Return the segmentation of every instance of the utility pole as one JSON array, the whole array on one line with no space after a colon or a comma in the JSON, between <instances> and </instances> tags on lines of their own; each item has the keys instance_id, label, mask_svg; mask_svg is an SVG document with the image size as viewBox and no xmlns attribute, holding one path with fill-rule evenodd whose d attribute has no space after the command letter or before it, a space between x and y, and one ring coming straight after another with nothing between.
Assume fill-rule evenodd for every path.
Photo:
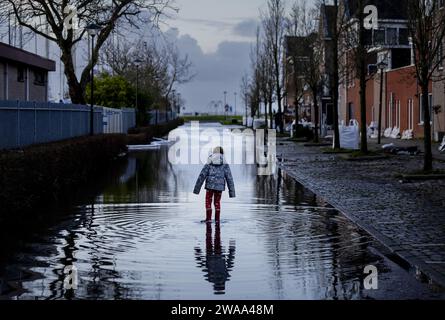
<instances>
[{"instance_id":1,"label":"utility pole","mask_svg":"<svg viewBox=\"0 0 445 320\"><path fill-rule=\"evenodd\" d=\"M224 109L225 119L227 119L227 98L226 100L227 96L227 91L224 91Z\"/></svg>"},{"instance_id":2,"label":"utility pole","mask_svg":"<svg viewBox=\"0 0 445 320\"><path fill-rule=\"evenodd\" d=\"M236 108L237 110L237 92L235 92L234 95L235 100L233 101L235 102L234 105L234 113L235 117L237 115L236 110L237 112Z\"/></svg>"},{"instance_id":3,"label":"utility pole","mask_svg":"<svg viewBox=\"0 0 445 320\"><path fill-rule=\"evenodd\" d=\"M379 109L379 113L378 118L379 116L378 123L378 142L379 146L381 144L382 122L382 115L383 95L383 89L384 75L384 71L387 66L386 62L381 61L378 65L378 69L380 70L380 94Z\"/></svg>"}]
</instances>

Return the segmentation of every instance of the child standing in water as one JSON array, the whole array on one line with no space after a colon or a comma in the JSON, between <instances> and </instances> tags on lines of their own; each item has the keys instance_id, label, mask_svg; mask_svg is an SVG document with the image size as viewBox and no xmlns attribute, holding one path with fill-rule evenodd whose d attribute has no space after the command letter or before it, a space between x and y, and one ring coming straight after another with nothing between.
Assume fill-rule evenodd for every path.
<instances>
[{"instance_id":1,"label":"child standing in water","mask_svg":"<svg viewBox=\"0 0 445 320\"><path fill-rule=\"evenodd\" d=\"M199 194L204 181L206 181L205 187L206 191L206 218L205 222L211 222L212 218L212 200L213 198L215 209L215 220L218 224L220 221L220 203L222 192L225 191L225 184L227 183L230 198L235 198L235 189L233 179L229 165L225 161L223 147L216 147L213 152L209 157L207 163L202 170L199 176L194 189L194 194Z\"/></svg>"}]
</instances>

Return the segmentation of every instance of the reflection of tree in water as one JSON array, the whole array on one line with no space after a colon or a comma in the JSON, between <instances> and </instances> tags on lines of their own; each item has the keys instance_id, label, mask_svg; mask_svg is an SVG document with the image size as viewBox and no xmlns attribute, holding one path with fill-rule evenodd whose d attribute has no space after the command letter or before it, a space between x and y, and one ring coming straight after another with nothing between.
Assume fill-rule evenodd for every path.
<instances>
[{"instance_id":1,"label":"reflection of tree in water","mask_svg":"<svg viewBox=\"0 0 445 320\"><path fill-rule=\"evenodd\" d=\"M206 227L206 251L204 255L200 247L195 247L195 258L197 262L197 266L205 272L205 279L209 282L213 283L214 291L215 294L225 294L225 284L230 278L230 273L232 270L234 265L235 251L235 241L231 240L229 245L229 249L227 255L224 251L224 249L221 245L220 225L216 224L215 229L214 242L212 238L212 226L209 222Z\"/></svg>"},{"instance_id":2,"label":"reflection of tree in water","mask_svg":"<svg viewBox=\"0 0 445 320\"><path fill-rule=\"evenodd\" d=\"M129 290L114 280L123 278L118 271L102 268L111 264L106 254L100 245L100 237L94 227L94 204L92 204L89 211L85 207L85 212L81 219L82 230L86 231L85 236L88 240L90 247L88 248L89 252L91 266L91 270L85 274L78 272L78 287L77 291L64 289L64 282L66 275L63 269L68 266L76 266L77 259L75 257L75 252L79 249L75 242L78 237L75 231L70 231L63 239L67 242L63 248L64 257L60 258L59 263L64 267L55 269L52 271L58 277L50 283L49 287L51 294L47 299L74 299L77 297L88 297L88 299L112 299L116 300L123 299L129 294Z\"/></svg>"},{"instance_id":3,"label":"reflection of tree in water","mask_svg":"<svg viewBox=\"0 0 445 320\"><path fill-rule=\"evenodd\" d=\"M135 153L130 156L129 163L129 167L134 172L127 172L128 177L125 180L115 184L105 190L104 195L105 202L115 202L116 200L128 202L144 202L148 203L159 202L162 195L168 192L172 197L176 197L179 192L178 188L177 177L168 158L168 148L164 148L154 152L147 152ZM131 165L131 162L135 162L135 165Z\"/></svg>"}]
</instances>

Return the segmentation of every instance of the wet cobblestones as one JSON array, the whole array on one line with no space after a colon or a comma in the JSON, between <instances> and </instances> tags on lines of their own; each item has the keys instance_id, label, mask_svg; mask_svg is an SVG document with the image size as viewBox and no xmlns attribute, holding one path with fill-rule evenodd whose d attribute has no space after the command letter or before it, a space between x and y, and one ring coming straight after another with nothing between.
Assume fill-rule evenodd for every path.
<instances>
[{"instance_id":1,"label":"wet cobblestones","mask_svg":"<svg viewBox=\"0 0 445 320\"><path fill-rule=\"evenodd\" d=\"M280 139L277 143L277 155L282 158L281 166L285 172L319 195L380 241L392 251L406 260L413 266L419 269L440 285L445 287L445 180L422 181L410 183L400 183L397 174L411 173L422 168L422 156L392 156L387 159L353 162L345 160L341 155L333 155L323 154L320 147L306 147L301 144ZM445 169L445 163L437 160L434 165L436 169Z\"/></svg>"}]
</instances>

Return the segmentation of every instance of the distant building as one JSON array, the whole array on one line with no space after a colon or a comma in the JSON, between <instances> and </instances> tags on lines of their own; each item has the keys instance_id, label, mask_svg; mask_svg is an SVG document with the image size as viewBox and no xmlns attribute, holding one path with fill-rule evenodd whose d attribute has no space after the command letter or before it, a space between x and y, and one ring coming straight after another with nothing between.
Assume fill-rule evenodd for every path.
<instances>
[{"instance_id":1,"label":"distant building","mask_svg":"<svg viewBox=\"0 0 445 320\"><path fill-rule=\"evenodd\" d=\"M321 57L320 65L322 77L323 87L321 95L321 123L323 126L323 120L327 126L333 126L333 94L334 90L338 90L338 88L333 88L332 86L334 70L333 49L333 38L335 30L335 7L332 5L321 4L320 9L320 17L319 30Z\"/></svg>"},{"instance_id":2,"label":"distant building","mask_svg":"<svg viewBox=\"0 0 445 320\"><path fill-rule=\"evenodd\" d=\"M55 61L47 59L24 50L19 49L4 43L0 43L0 100L43 101L48 101L48 72L56 70Z\"/></svg>"},{"instance_id":3,"label":"distant building","mask_svg":"<svg viewBox=\"0 0 445 320\"><path fill-rule=\"evenodd\" d=\"M301 119L312 120L311 118L313 114L313 98L305 82L305 77L303 73L304 66L309 57L311 49L310 45L318 35L313 34L307 37L293 36L286 36L284 43L284 78L284 83L286 95L285 98L285 113L292 118L295 116L295 107L298 106L298 118Z\"/></svg>"}]
</instances>

